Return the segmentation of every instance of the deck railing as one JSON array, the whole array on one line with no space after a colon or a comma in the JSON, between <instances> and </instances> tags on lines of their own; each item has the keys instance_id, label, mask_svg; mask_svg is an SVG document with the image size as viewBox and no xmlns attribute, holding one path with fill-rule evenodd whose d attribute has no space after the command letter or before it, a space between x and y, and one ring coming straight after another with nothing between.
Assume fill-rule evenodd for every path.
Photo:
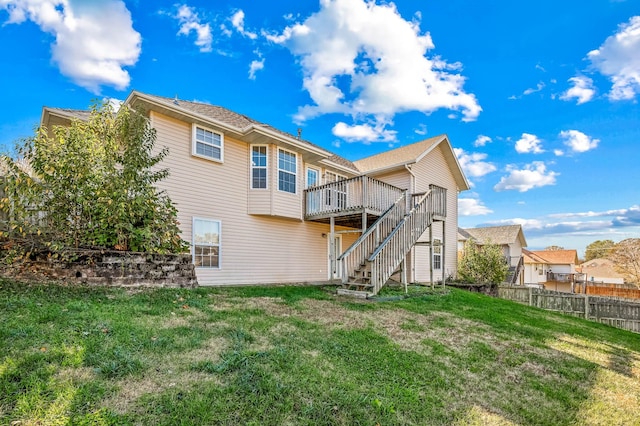
<instances>
[{"instance_id":1,"label":"deck railing","mask_svg":"<svg viewBox=\"0 0 640 426\"><path fill-rule=\"evenodd\" d=\"M432 223L434 215L446 216L446 189L432 185L430 191L420 197L409 212L373 253L367 260L371 263L371 275L372 293L376 294L396 270L411 248Z\"/></svg>"},{"instance_id":2,"label":"deck railing","mask_svg":"<svg viewBox=\"0 0 640 426\"><path fill-rule=\"evenodd\" d=\"M365 266L365 262L387 236L395 229L398 224L404 217L407 211L406 192L404 192L387 210L384 214L377 219L337 260L341 262L342 278L342 282L347 283L349 279L349 274L361 267Z\"/></svg>"},{"instance_id":3,"label":"deck railing","mask_svg":"<svg viewBox=\"0 0 640 426\"><path fill-rule=\"evenodd\" d=\"M558 282L564 282L568 283L579 282L584 282L586 274L582 273L561 273L547 272L547 282L551 281Z\"/></svg>"},{"instance_id":4,"label":"deck railing","mask_svg":"<svg viewBox=\"0 0 640 426\"><path fill-rule=\"evenodd\" d=\"M349 211L365 210L380 214L386 211L397 199L403 195L403 190L388 184L367 176L359 176L354 178L343 180L309 188L305 190L305 216L309 218Z\"/></svg>"}]
</instances>

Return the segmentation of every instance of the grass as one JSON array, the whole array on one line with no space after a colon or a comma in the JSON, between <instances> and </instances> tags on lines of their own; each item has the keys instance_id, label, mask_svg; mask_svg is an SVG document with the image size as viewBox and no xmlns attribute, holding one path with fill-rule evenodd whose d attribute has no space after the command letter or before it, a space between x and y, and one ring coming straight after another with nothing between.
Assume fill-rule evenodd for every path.
<instances>
[{"instance_id":1,"label":"grass","mask_svg":"<svg viewBox=\"0 0 640 426\"><path fill-rule=\"evenodd\" d=\"M0 280L0 424L146 424L349 425L358 424L503 425L640 424L640 338L637 334L455 289L413 292L410 297L370 303L335 297L324 289L312 287L252 287L228 289L160 290L133 292L117 289L19 284Z\"/></svg>"}]
</instances>

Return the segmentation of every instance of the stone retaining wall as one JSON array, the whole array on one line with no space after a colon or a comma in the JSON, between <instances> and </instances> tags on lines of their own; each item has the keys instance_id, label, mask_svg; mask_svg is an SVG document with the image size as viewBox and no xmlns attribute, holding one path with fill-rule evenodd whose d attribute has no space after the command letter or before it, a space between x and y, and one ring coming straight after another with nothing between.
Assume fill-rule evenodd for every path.
<instances>
[{"instance_id":1,"label":"stone retaining wall","mask_svg":"<svg viewBox=\"0 0 640 426\"><path fill-rule=\"evenodd\" d=\"M181 287L192 288L198 286L194 267L189 254L166 254L138 253L114 251L82 251L65 254L68 260L61 260L49 255L39 255L34 259L10 266L1 271L1 275L12 278L32 280L37 279L49 279L67 282L111 286L138 287Z\"/></svg>"}]
</instances>

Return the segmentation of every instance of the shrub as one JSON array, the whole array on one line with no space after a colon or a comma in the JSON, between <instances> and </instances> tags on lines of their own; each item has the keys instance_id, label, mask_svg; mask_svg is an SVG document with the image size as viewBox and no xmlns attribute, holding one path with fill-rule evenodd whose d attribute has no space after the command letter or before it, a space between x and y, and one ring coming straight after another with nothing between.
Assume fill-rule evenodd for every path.
<instances>
[{"instance_id":1,"label":"shrub","mask_svg":"<svg viewBox=\"0 0 640 426\"><path fill-rule=\"evenodd\" d=\"M0 209L5 213L6 223L0 235L13 240L20 240L33 247L44 247L54 250L63 250L67 248L96 248L156 252L182 252L188 247L179 236L177 211L166 193L157 189L155 184L168 175L168 170L157 167L168 152L165 148L154 153L156 133L145 116L124 105L116 112L109 103L92 105L89 120L73 120L70 126L55 126L51 129L39 128L34 137L26 139L18 149L20 160L2 156L5 175L0 202Z\"/></svg>"},{"instance_id":2,"label":"shrub","mask_svg":"<svg viewBox=\"0 0 640 426\"><path fill-rule=\"evenodd\" d=\"M469 239L465 244L464 251L458 266L458 274L461 279L467 282L479 284L491 284L496 285L504 281L508 272L508 267L501 246L494 244L490 244L478 245Z\"/></svg>"}]
</instances>

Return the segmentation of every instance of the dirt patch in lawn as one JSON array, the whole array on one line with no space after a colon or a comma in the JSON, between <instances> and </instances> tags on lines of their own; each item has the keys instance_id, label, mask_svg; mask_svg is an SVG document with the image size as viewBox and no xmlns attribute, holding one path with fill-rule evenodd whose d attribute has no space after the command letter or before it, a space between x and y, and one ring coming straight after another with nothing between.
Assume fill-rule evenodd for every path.
<instances>
[{"instance_id":1,"label":"dirt patch in lawn","mask_svg":"<svg viewBox=\"0 0 640 426\"><path fill-rule=\"evenodd\" d=\"M215 376L203 372L191 371L190 368L198 363L207 361L212 362L218 362L221 354L228 346L229 342L225 338L217 337L207 341L199 348L193 350L149 360L150 364L154 366L145 372L142 377L130 377L116 382L117 391L111 397L104 401L103 406L111 409L120 414L126 413L136 409L137 402L142 397L148 394L157 394L174 387L182 389L188 389L203 383L213 383L221 385L220 381Z\"/></svg>"}]
</instances>

